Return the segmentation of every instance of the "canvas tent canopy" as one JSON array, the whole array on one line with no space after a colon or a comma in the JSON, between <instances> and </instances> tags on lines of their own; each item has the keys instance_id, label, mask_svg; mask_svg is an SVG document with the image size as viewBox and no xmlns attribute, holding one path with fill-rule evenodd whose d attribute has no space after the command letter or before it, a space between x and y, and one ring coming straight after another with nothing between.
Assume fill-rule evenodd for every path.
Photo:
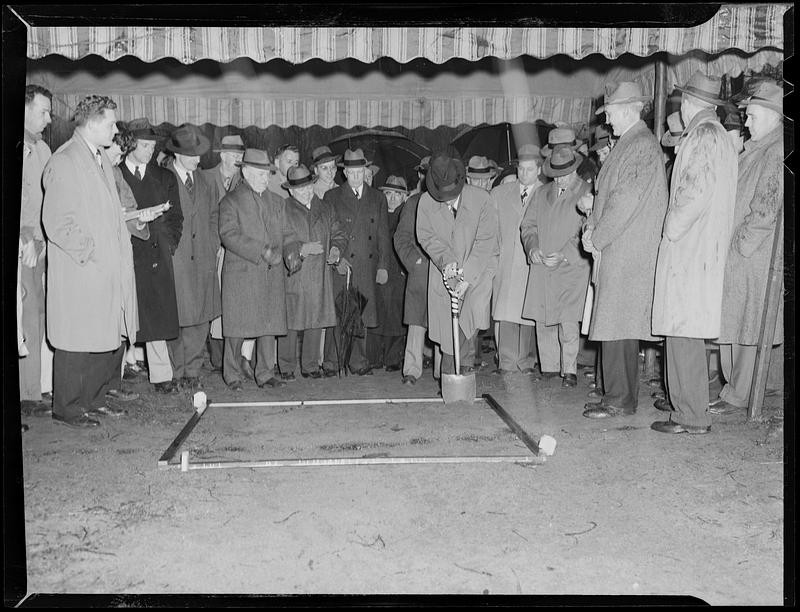
<instances>
[{"instance_id":1,"label":"canvas tent canopy","mask_svg":"<svg viewBox=\"0 0 800 612\"><path fill-rule=\"evenodd\" d=\"M54 110L66 117L82 96L102 91L113 95L123 119L146 116L155 124L208 123L219 126L375 127L436 128L509 122L515 124L538 120L576 124L590 122L607 80L638 80L653 93L655 53L667 63L669 85L684 82L698 68L709 74L736 76L783 60L783 15L789 4L754 5L723 5L709 21L691 28L532 28L406 27L402 28L322 27L28 27L28 81L43 85L55 93Z\"/></svg>"}]
</instances>

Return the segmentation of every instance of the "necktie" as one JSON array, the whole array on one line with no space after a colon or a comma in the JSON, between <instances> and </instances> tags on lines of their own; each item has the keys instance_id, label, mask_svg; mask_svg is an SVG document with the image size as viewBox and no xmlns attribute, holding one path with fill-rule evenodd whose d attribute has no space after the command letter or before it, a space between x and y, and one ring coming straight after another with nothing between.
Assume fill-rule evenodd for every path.
<instances>
[{"instance_id":1,"label":"necktie","mask_svg":"<svg viewBox=\"0 0 800 612\"><path fill-rule=\"evenodd\" d=\"M188 191L191 193L193 189L193 181L191 173L187 173L186 179L185 181L185 185Z\"/></svg>"},{"instance_id":2,"label":"necktie","mask_svg":"<svg viewBox=\"0 0 800 612\"><path fill-rule=\"evenodd\" d=\"M226 191L228 191L230 187L230 185L232 181L232 177L225 177L224 180L224 187Z\"/></svg>"},{"instance_id":3,"label":"necktie","mask_svg":"<svg viewBox=\"0 0 800 612\"><path fill-rule=\"evenodd\" d=\"M102 170L103 165L102 164L102 157L100 152L99 149L95 151L96 156L96 160L98 164L98 165Z\"/></svg>"},{"instance_id":4,"label":"necktie","mask_svg":"<svg viewBox=\"0 0 800 612\"><path fill-rule=\"evenodd\" d=\"M524 188L521 194L521 200L523 204L524 204L527 198L528 190L527 188L528 187Z\"/></svg>"},{"instance_id":5,"label":"necktie","mask_svg":"<svg viewBox=\"0 0 800 612\"><path fill-rule=\"evenodd\" d=\"M134 175L136 179L141 180L142 180L142 175L139 169L139 165L135 166L135 170Z\"/></svg>"},{"instance_id":6,"label":"necktie","mask_svg":"<svg viewBox=\"0 0 800 612\"><path fill-rule=\"evenodd\" d=\"M360 198L359 192L358 190L354 190L354 194L356 199L359 200Z\"/></svg>"},{"instance_id":7,"label":"necktie","mask_svg":"<svg viewBox=\"0 0 800 612\"><path fill-rule=\"evenodd\" d=\"M450 209L453 215L454 219L456 218L457 214L457 207L455 206L451 206Z\"/></svg>"},{"instance_id":8,"label":"necktie","mask_svg":"<svg viewBox=\"0 0 800 612\"><path fill-rule=\"evenodd\" d=\"M563 194L566 189L562 188L559 188L558 191L558 195L559 197Z\"/></svg>"}]
</instances>

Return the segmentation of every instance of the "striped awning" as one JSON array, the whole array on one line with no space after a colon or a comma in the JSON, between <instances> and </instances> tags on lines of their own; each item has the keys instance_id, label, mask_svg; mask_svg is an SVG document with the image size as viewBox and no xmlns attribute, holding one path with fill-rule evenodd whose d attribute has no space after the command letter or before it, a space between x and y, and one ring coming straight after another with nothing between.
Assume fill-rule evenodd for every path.
<instances>
[{"instance_id":1,"label":"striped awning","mask_svg":"<svg viewBox=\"0 0 800 612\"><path fill-rule=\"evenodd\" d=\"M37 59L55 53L75 60L93 53L111 61L130 55L149 63L171 57L187 65L204 59L226 62L245 57L261 63L279 58L297 65L317 57L329 63L348 58L370 63L387 56L403 64L420 57L439 64L457 57L473 61L488 57L511 59L525 55L541 59L562 54L578 59L597 53L612 59L625 54L648 56L658 52L680 55L696 50L715 55L730 49L751 53L767 48L783 50L783 16L790 4L731 5L723 5L711 20L690 28L565 28L409 27L397 28L341 27L64 27L28 27L27 57Z\"/></svg>"}]
</instances>

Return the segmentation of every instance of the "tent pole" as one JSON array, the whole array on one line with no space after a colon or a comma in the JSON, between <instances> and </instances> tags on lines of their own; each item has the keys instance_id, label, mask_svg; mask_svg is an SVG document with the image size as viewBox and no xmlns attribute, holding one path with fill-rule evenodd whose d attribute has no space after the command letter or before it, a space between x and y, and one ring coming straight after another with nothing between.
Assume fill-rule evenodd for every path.
<instances>
[{"instance_id":1,"label":"tent pole","mask_svg":"<svg viewBox=\"0 0 800 612\"><path fill-rule=\"evenodd\" d=\"M663 135L666 115L666 64L663 60L658 60L655 65L654 102L654 132L656 137L660 141Z\"/></svg>"},{"instance_id":2,"label":"tent pole","mask_svg":"<svg viewBox=\"0 0 800 612\"><path fill-rule=\"evenodd\" d=\"M782 299L781 284L783 269L783 208L779 208L776 222L776 229L772 249L771 261L763 311L750 397L748 408L748 420L755 421L760 419L767 382L770 358L780 300Z\"/></svg>"}]
</instances>

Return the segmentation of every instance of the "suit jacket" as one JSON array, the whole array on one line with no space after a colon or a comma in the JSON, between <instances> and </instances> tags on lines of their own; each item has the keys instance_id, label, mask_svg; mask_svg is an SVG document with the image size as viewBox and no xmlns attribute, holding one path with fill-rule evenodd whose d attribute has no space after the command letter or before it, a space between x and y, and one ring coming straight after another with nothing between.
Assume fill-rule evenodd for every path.
<instances>
[{"instance_id":1,"label":"suit jacket","mask_svg":"<svg viewBox=\"0 0 800 612\"><path fill-rule=\"evenodd\" d=\"M43 175L44 195L42 219L48 244L47 305L47 338L56 349L79 352L103 352L115 350L120 346L122 336L127 337L131 343L135 342L138 325L137 304L130 235L126 226L110 160L102 151L102 170L89 146L80 134L75 132L70 140L57 150L47 163Z\"/></svg>"},{"instance_id":2,"label":"suit jacket","mask_svg":"<svg viewBox=\"0 0 800 612\"><path fill-rule=\"evenodd\" d=\"M451 319L450 297L442 277L442 272L447 264L454 262L463 270L464 278L469 284L460 312L459 325L468 339L476 330L488 328L493 279L498 265L499 253L497 214L489 192L466 184L461 194L457 214L454 218L447 205L436 201L427 192L421 196L417 214L417 234L420 244L428 254L432 264L429 268L428 283L428 320L429 338L441 346L441 350L450 355L454 354Z\"/></svg>"},{"instance_id":3,"label":"suit jacket","mask_svg":"<svg viewBox=\"0 0 800 612\"><path fill-rule=\"evenodd\" d=\"M340 256L348 260L353 269L351 282L368 300L362 316L364 323L368 328L378 326L376 302L376 275L378 269L387 269L389 257L392 256L387 217L388 208L384 194L364 183L361 200L357 200L350 185L346 183L325 193L324 200L332 206L342 227L348 244ZM334 296L345 287L346 276L336 274L334 280Z\"/></svg>"},{"instance_id":4,"label":"suit jacket","mask_svg":"<svg viewBox=\"0 0 800 612\"><path fill-rule=\"evenodd\" d=\"M651 333L651 321L657 252L667 206L668 194L662 152L659 142L641 119L621 136L602 166L596 182L597 193L589 223L595 227L591 240L601 253L598 280L596 284L593 310L589 333L590 340L605 341L628 339L657 340Z\"/></svg>"},{"instance_id":5,"label":"suit jacket","mask_svg":"<svg viewBox=\"0 0 800 612\"><path fill-rule=\"evenodd\" d=\"M285 335L287 330L284 263L270 264L261 255L268 246L287 258L293 251L299 258L299 244L286 218L285 202L267 189L259 196L244 179L233 191L228 193L220 203L220 235L226 251L222 269L222 332L225 337L252 338L268 335Z\"/></svg>"},{"instance_id":6,"label":"suit jacket","mask_svg":"<svg viewBox=\"0 0 800 612\"><path fill-rule=\"evenodd\" d=\"M519 324L532 325L533 321L521 318L525 300L526 284L520 279L527 279L529 274L529 266L520 236L520 224L525 213L532 205L533 193L540 184L538 180L534 185L529 186L525 204L520 200L520 184L518 180L496 186L491 192L492 199L497 211L499 226L499 245L500 251L498 271L494 279L492 312L494 320L511 322Z\"/></svg>"}]
</instances>

